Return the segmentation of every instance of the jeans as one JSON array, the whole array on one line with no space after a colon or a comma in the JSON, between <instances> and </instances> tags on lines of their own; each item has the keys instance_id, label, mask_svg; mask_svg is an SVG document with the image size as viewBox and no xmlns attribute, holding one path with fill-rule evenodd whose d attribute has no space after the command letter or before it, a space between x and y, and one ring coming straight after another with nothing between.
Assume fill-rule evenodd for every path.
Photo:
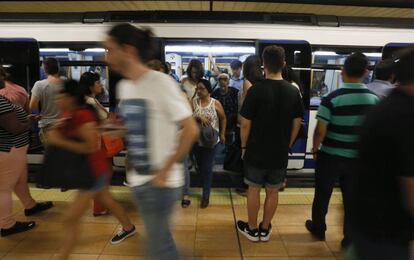
<instances>
[{"instance_id":1,"label":"jeans","mask_svg":"<svg viewBox=\"0 0 414 260\"><path fill-rule=\"evenodd\" d=\"M190 157L188 154L184 160L183 164L184 170L184 174L185 182L183 188L183 196L189 195L190 183L190 178L189 163Z\"/></svg>"},{"instance_id":2,"label":"jeans","mask_svg":"<svg viewBox=\"0 0 414 260\"><path fill-rule=\"evenodd\" d=\"M213 177L213 173L214 159L216 152L218 146L217 145L213 148L207 148L196 145L194 148L194 153L200 173L202 176L202 184L203 188L202 197L204 199L209 199L212 182Z\"/></svg>"},{"instance_id":3,"label":"jeans","mask_svg":"<svg viewBox=\"0 0 414 260\"><path fill-rule=\"evenodd\" d=\"M357 160L338 157L321 152L319 152L317 157L315 173L315 195L312 207L312 220L314 229L318 232L326 232L326 216L328 209L329 201L336 181L339 177L340 186L342 194L344 209L344 228L343 226L344 240L350 241L350 220L352 197L355 193L357 182L357 173L358 167Z\"/></svg>"},{"instance_id":4,"label":"jeans","mask_svg":"<svg viewBox=\"0 0 414 260\"><path fill-rule=\"evenodd\" d=\"M143 184L145 185L133 187L133 191L139 212L143 219L147 237L148 248L151 259L158 260L162 260L169 259L173 260L178 259L178 253L170 229L170 218L176 201L180 199L182 194L182 187L176 188L161 188L155 187L150 183Z\"/></svg>"}]
</instances>

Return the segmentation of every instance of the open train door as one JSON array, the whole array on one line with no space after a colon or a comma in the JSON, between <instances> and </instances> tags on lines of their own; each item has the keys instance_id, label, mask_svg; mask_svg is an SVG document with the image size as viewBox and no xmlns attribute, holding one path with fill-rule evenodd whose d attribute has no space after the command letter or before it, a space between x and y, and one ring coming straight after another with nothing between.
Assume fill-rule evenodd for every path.
<instances>
[{"instance_id":1,"label":"open train door","mask_svg":"<svg viewBox=\"0 0 414 260\"><path fill-rule=\"evenodd\" d=\"M285 51L286 61L287 65L293 68L294 71L299 75L300 81L300 87L305 108L304 118L307 127L309 120L309 104L311 77L311 69L312 53L311 46L307 41L295 40L260 40L256 42L256 49L257 53L260 57L265 47L272 45L277 45L283 47ZM302 169L304 166L307 140L303 139L297 141L292 150L292 154L289 155L288 169Z\"/></svg>"},{"instance_id":2,"label":"open train door","mask_svg":"<svg viewBox=\"0 0 414 260\"><path fill-rule=\"evenodd\" d=\"M26 89L30 93L30 89L39 78L39 47L38 43L35 39L27 38L0 38L0 66L4 67L11 75L12 81Z\"/></svg>"}]
</instances>

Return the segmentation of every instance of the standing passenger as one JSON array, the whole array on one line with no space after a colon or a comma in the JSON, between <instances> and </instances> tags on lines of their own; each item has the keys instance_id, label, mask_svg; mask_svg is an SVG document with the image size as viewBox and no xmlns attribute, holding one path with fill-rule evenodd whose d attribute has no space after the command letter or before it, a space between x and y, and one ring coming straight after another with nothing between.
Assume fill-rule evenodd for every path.
<instances>
[{"instance_id":1,"label":"standing passenger","mask_svg":"<svg viewBox=\"0 0 414 260\"><path fill-rule=\"evenodd\" d=\"M27 182L27 152L29 144L29 137L28 132L34 121L34 116L28 116L26 111L20 106L12 103L0 94L0 205L0 235L3 237L32 229L35 225L34 221L21 222L14 220L13 210L12 193L15 193L25 208L24 212L26 216L30 216L53 207L53 202L37 203L32 197ZM0 74L0 90L5 84L5 79Z\"/></svg>"},{"instance_id":2,"label":"standing passenger","mask_svg":"<svg viewBox=\"0 0 414 260\"><path fill-rule=\"evenodd\" d=\"M41 108L40 111L41 119L39 120L40 136L41 141L44 142L45 133L46 133L50 125L56 121L60 111L59 110L57 105L54 100L61 89L63 82L60 78L58 74L59 70L59 63L57 59L53 58L48 58L44 60L44 69L47 75L47 79L37 81L31 91L32 94L30 102L30 111L35 114L39 114L39 108Z\"/></svg>"},{"instance_id":3,"label":"standing passenger","mask_svg":"<svg viewBox=\"0 0 414 260\"><path fill-rule=\"evenodd\" d=\"M0 95L4 96L5 97L12 103L16 105L20 106L28 112L29 112L29 96L25 89L22 87L12 82L10 74L6 72L6 70L0 66L0 78L4 78L4 87L0 89Z\"/></svg>"},{"instance_id":4,"label":"standing passenger","mask_svg":"<svg viewBox=\"0 0 414 260\"><path fill-rule=\"evenodd\" d=\"M317 114L317 125L314 132L312 152L316 161L315 178L315 194L312 209L312 220L306 220L306 228L317 238L321 240L325 239L326 224L325 220L328 209L329 202L335 182L339 178L340 185L342 193L344 208L344 221L342 247L348 246L351 241L349 221L351 200L355 191L357 167L359 133L366 111L378 103L378 97L373 93L362 83L368 72L368 59L361 53L354 53L346 59L342 73L343 84L341 88L331 93L327 96L323 98Z\"/></svg>"},{"instance_id":5,"label":"standing passenger","mask_svg":"<svg viewBox=\"0 0 414 260\"><path fill-rule=\"evenodd\" d=\"M240 112L247 92L251 86L260 82L264 79L263 72L261 68L262 63L260 57L256 55L249 55L243 64L243 83L241 88L238 93L238 113L237 126L235 138L235 143L241 147L240 132L240 125L241 117ZM237 189L236 187L236 192L241 195L245 196L248 185L244 181L244 177L242 174L242 178L238 179L240 180Z\"/></svg>"},{"instance_id":6,"label":"standing passenger","mask_svg":"<svg viewBox=\"0 0 414 260\"><path fill-rule=\"evenodd\" d=\"M195 59L191 60L187 68L186 73L186 77L183 78L181 82L182 86L182 87L186 93L189 100L192 100L195 96L196 89L198 81L203 78L204 74L204 69L202 63L198 60Z\"/></svg>"},{"instance_id":7,"label":"standing passenger","mask_svg":"<svg viewBox=\"0 0 414 260\"><path fill-rule=\"evenodd\" d=\"M369 89L382 99L388 96L395 87L393 84L395 78L394 71L394 62L391 60L383 60L378 63L375 68L375 80L367 85L368 89Z\"/></svg>"},{"instance_id":8,"label":"standing passenger","mask_svg":"<svg viewBox=\"0 0 414 260\"><path fill-rule=\"evenodd\" d=\"M170 218L176 201L182 197L182 188L184 180L182 162L196 139L198 131L189 106L176 83L170 76L149 69L144 63L149 59L153 46L152 31L139 29L129 24L115 25L109 32L105 44L108 50L107 61L111 68L127 78L119 83L117 95L120 100L120 110L128 128L126 139L128 143L128 161L127 170L128 182L132 188L146 231L149 254L152 259L162 260L167 259L171 260L178 259L178 253L170 229ZM177 134L181 129L181 135Z\"/></svg>"},{"instance_id":9,"label":"standing passenger","mask_svg":"<svg viewBox=\"0 0 414 260\"><path fill-rule=\"evenodd\" d=\"M208 207L213 175L214 158L216 153L217 144L220 143L225 144L226 117L222 106L220 102L211 97L212 88L210 82L204 79L202 79L198 82L196 91L197 97L193 99L193 104L194 116L200 125L212 127L217 134L217 140L212 140L209 138L204 139L204 137L211 137L210 133L200 132L200 142L195 145L194 152L199 169L202 176L203 188L201 204L201 208L205 208Z\"/></svg>"},{"instance_id":10,"label":"standing passenger","mask_svg":"<svg viewBox=\"0 0 414 260\"><path fill-rule=\"evenodd\" d=\"M226 145L231 145L234 141L234 137L237 125L238 111L238 90L232 87L229 87L229 76L223 73L218 76L219 88L214 90L211 96L215 99L219 101L223 107L226 117Z\"/></svg>"},{"instance_id":11,"label":"standing passenger","mask_svg":"<svg viewBox=\"0 0 414 260\"><path fill-rule=\"evenodd\" d=\"M413 244L414 234L414 138L413 132L414 126L414 47L401 53L396 63L395 75L398 85L391 94L368 114L362 129L360 148L360 165L355 200L351 221L353 229L353 241L358 259L369 259L384 260L393 259L406 260L413 259L414 249L411 244L411 257L410 259L410 243Z\"/></svg>"},{"instance_id":12,"label":"standing passenger","mask_svg":"<svg viewBox=\"0 0 414 260\"><path fill-rule=\"evenodd\" d=\"M285 53L283 48L274 45L266 47L263 53L263 60L266 77L264 81L252 86L247 93L241 112L241 133L242 155L244 159L245 182L249 185L247 199L248 223L240 220L236 223L238 231L252 241L269 241L272 230L271 221L275 213L278 202L278 190L282 186L286 171L288 160L288 152L294 141L299 130L304 109L299 91L293 86L282 78L281 71L285 64ZM266 195L262 222L258 225L257 220L260 207L260 191L263 186L265 187Z\"/></svg>"},{"instance_id":13,"label":"standing passenger","mask_svg":"<svg viewBox=\"0 0 414 260\"><path fill-rule=\"evenodd\" d=\"M231 78L230 81L229 86L238 89L236 90L240 90L243 84L242 69L242 62L238 60L233 60L230 65L232 72Z\"/></svg>"}]
</instances>

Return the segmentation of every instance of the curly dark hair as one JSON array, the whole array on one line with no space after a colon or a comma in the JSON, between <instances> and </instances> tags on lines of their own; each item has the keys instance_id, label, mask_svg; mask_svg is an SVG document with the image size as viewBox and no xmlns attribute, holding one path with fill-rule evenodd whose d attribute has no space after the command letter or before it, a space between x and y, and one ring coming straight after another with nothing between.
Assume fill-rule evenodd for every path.
<instances>
[{"instance_id":1,"label":"curly dark hair","mask_svg":"<svg viewBox=\"0 0 414 260\"><path fill-rule=\"evenodd\" d=\"M202 64L199 60L195 59L192 59L189 64L187 68L186 73L189 78L191 78L191 74L192 68L196 68L197 70L197 75L195 80L197 81L204 77L204 68Z\"/></svg>"}]
</instances>

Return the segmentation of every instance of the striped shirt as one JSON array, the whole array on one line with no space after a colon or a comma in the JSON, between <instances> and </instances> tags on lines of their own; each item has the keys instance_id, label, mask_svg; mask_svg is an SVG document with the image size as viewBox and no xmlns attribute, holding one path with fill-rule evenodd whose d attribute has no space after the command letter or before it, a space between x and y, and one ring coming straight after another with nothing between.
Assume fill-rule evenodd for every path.
<instances>
[{"instance_id":1,"label":"striped shirt","mask_svg":"<svg viewBox=\"0 0 414 260\"><path fill-rule=\"evenodd\" d=\"M348 158L358 158L359 129L362 124L368 109L379 102L379 98L362 83L343 83L341 88L331 93L323 98L316 117L318 121L328 124L327 133L322 143L321 151L333 155Z\"/></svg>"},{"instance_id":2,"label":"striped shirt","mask_svg":"<svg viewBox=\"0 0 414 260\"><path fill-rule=\"evenodd\" d=\"M10 152L11 148L14 147L19 148L29 144L29 131L25 131L19 134L15 134L11 133L0 127L0 152ZM12 104L9 100L2 96L0 96L0 115L6 114L11 112L15 112L19 121L24 122L27 118L27 114L23 108L17 105Z\"/></svg>"}]
</instances>

